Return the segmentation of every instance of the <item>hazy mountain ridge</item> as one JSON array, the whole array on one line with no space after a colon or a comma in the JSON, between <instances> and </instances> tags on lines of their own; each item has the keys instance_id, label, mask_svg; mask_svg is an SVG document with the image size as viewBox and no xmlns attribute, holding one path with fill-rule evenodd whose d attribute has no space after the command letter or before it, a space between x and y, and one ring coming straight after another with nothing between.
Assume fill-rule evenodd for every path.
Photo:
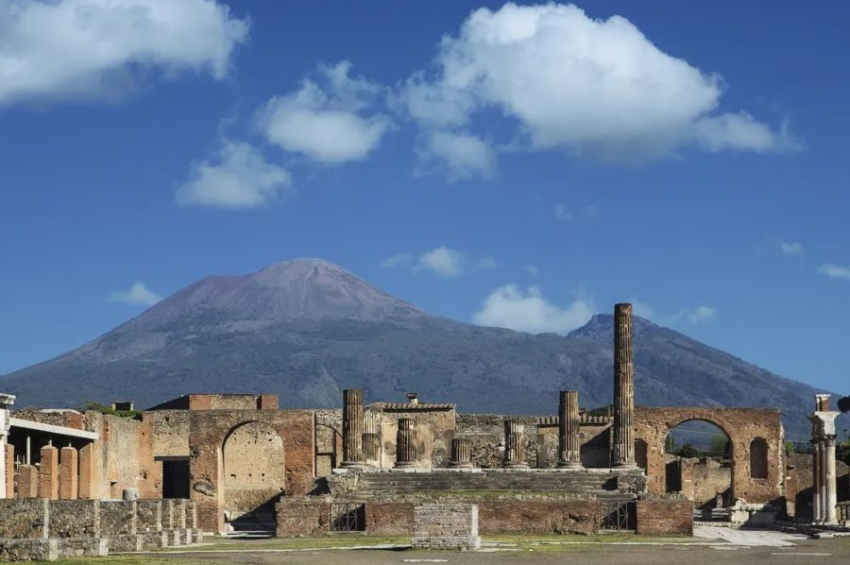
<instances>
[{"instance_id":1,"label":"hazy mountain ridge","mask_svg":"<svg viewBox=\"0 0 850 565\"><path fill-rule=\"evenodd\" d=\"M502 329L473 326L424 313L408 303L396 299L336 265L319 260L297 260L276 264L252 274L234 277L208 277L181 290L131 320L91 342L61 356L3 377L3 390L19 395L19 405L76 406L87 400L133 399L142 407L190 392L278 392L283 407L338 407L344 387L364 387L367 400L402 400L406 391L417 390L425 400L456 402L461 411L552 414L557 411L557 390L579 389L582 407L590 408L611 403L613 379L613 317L606 314L595 315L585 326L563 336L553 334L531 335ZM636 402L640 405L768 406L781 408L793 436L807 434L806 413L810 412L815 388L786 379L666 328L635 317Z\"/></svg>"}]
</instances>

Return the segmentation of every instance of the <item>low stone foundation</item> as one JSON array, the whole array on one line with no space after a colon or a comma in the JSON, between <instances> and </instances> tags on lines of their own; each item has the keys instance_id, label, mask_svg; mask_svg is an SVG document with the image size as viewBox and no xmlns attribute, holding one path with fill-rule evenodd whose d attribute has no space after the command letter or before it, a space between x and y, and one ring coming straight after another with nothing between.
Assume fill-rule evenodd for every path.
<instances>
[{"instance_id":1,"label":"low stone foundation","mask_svg":"<svg viewBox=\"0 0 850 565\"><path fill-rule=\"evenodd\" d=\"M164 500L128 501L17 499L1 499L0 504L0 561L27 561L31 560L50 561L62 558L100 556L112 552L129 552L202 542L203 533L195 528L187 528L185 524L196 524L194 502ZM176 523L180 528L163 528L164 508L169 509L169 526Z\"/></svg>"},{"instance_id":2,"label":"low stone foundation","mask_svg":"<svg viewBox=\"0 0 850 565\"><path fill-rule=\"evenodd\" d=\"M413 530L412 544L414 548L435 549L476 550L480 548L481 542L478 532L478 506L474 504L437 504L415 505L413 515Z\"/></svg>"}]
</instances>

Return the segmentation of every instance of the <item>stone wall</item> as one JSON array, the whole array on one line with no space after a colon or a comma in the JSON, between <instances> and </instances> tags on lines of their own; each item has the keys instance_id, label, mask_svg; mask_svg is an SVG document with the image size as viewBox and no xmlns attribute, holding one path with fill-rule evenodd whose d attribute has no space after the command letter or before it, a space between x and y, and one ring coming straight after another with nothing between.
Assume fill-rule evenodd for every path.
<instances>
[{"instance_id":1,"label":"stone wall","mask_svg":"<svg viewBox=\"0 0 850 565\"><path fill-rule=\"evenodd\" d=\"M330 503L322 500L298 500L287 497L276 504L276 536L283 538L307 536L315 536L328 534L330 530Z\"/></svg>"},{"instance_id":2,"label":"stone wall","mask_svg":"<svg viewBox=\"0 0 850 565\"><path fill-rule=\"evenodd\" d=\"M640 500L636 501L636 533L643 535L693 535L693 517L694 505L692 501L684 500Z\"/></svg>"},{"instance_id":3,"label":"stone wall","mask_svg":"<svg viewBox=\"0 0 850 565\"><path fill-rule=\"evenodd\" d=\"M371 535L404 536L403 535L413 535L414 503L367 502L364 509L366 532Z\"/></svg>"},{"instance_id":4,"label":"stone wall","mask_svg":"<svg viewBox=\"0 0 850 565\"><path fill-rule=\"evenodd\" d=\"M413 421L413 442L416 467L448 467L451 454L451 441L455 434L456 416L454 408L428 408L422 405L392 405L400 408L383 408L378 417L380 436L380 467L389 468L394 466L396 458L396 446L399 418L406 418Z\"/></svg>"},{"instance_id":5,"label":"stone wall","mask_svg":"<svg viewBox=\"0 0 850 565\"><path fill-rule=\"evenodd\" d=\"M688 499L693 501L697 507L706 506L713 507L717 496L721 495L726 505L731 503L729 497L732 477L730 462L707 457L705 458L670 458L678 460L681 476L681 493Z\"/></svg>"},{"instance_id":6,"label":"stone wall","mask_svg":"<svg viewBox=\"0 0 850 565\"><path fill-rule=\"evenodd\" d=\"M435 549L452 549L475 550L480 548L481 542L478 531L478 507L474 504L443 504L435 503L418 505L414 507L412 544L414 548Z\"/></svg>"},{"instance_id":7,"label":"stone wall","mask_svg":"<svg viewBox=\"0 0 850 565\"><path fill-rule=\"evenodd\" d=\"M595 534L601 525L601 503L597 500L482 500L478 503L479 511L479 524L481 533L488 535L513 534Z\"/></svg>"},{"instance_id":8,"label":"stone wall","mask_svg":"<svg viewBox=\"0 0 850 565\"><path fill-rule=\"evenodd\" d=\"M810 517L813 488L813 457L811 453L793 453L787 456L787 465L794 468L794 472L788 472L789 478L794 483L789 486L789 496L794 496L790 507L796 517ZM839 501L850 500L850 467L841 461L836 461L837 493Z\"/></svg>"},{"instance_id":9,"label":"stone wall","mask_svg":"<svg viewBox=\"0 0 850 565\"><path fill-rule=\"evenodd\" d=\"M732 497L744 499L749 503L766 503L780 500L784 495L784 436L780 411L772 409L740 408L711 408L699 407L653 408L637 407L634 414L635 439L646 443L648 489L650 493L661 494L666 493L665 454L665 441L670 431L681 423L694 420L706 421L719 427L729 438L732 445ZM753 478L750 474L750 447L752 442L759 438L765 440L768 448L767 461L767 479Z\"/></svg>"},{"instance_id":10,"label":"stone wall","mask_svg":"<svg viewBox=\"0 0 850 565\"><path fill-rule=\"evenodd\" d=\"M100 506L97 501L89 500L71 500L63 501L51 501L49 508L49 537L68 538L77 538L98 536L100 532Z\"/></svg>"},{"instance_id":11,"label":"stone wall","mask_svg":"<svg viewBox=\"0 0 850 565\"><path fill-rule=\"evenodd\" d=\"M240 485L225 481L228 463L222 457L222 450L230 434L242 426L251 423L275 430L282 443L284 463L285 495L305 495L314 489L315 424L313 411L304 410L254 410L248 411L210 410L205 411L190 411L189 430L191 498L197 503L199 524L205 531L225 531L224 513L221 503L227 499L227 488L239 489ZM255 457L261 458L267 455L259 449ZM241 464L251 464L255 461L242 461Z\"/></svg>"},{"instance_id":12,"label":"stone wall","mask_svg":"<svg viewBox=\"0 0 850 565\"><path fill-rule=\"evenodd\" d=\"M44 499L0 499L0 538L48 538L48 522L49 518L48 509L49 500Z\"/></svg>"}]
</instances>

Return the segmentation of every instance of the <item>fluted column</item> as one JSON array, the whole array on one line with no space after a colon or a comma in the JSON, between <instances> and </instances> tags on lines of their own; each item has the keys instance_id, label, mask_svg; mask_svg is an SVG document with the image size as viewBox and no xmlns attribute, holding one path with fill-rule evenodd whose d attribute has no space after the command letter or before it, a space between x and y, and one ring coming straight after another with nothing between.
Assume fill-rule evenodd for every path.
<instances>
[{"instance_id":1,"label":"fluted column","mask_svg":"<svg viewBox=\"0 0 850 565\"><path fill-rule=\"evenodd\" d=\"M825 476L824 495L825 508L823 513L826 524L834 525L838 524L836 507L837 505L836 462L835 455L835 444L836 440L835 436L829 436L824 441Z\"/></svg>"},{"instance_id":2,"label":"fluted column","mask_svg":"<svg viewBox=\"0 0 850 565\"><path fill-rule=\"evenodd\" d=\"M527 468L528 465L525 459L525 432L524 425L513 419L505 420L505 457L504 462L506 468Z\"/></svg>"},{"instance_id":3,"label":"fluted column","mask_svg":"<svg viewBox=\"0 0 850 565\"><path fill-rule=\"evenodd\" d=\"M363 394L361 389L345 389L343 393L343 467L355 467L362 466L364 462L363 445Z\"/></svg>"},{"instance_id":4,"label":"fluted column","mask_svg":"<svg viewBox=\"0 0 850 565\"><path fill-rule=\"evenodd\" d=\"M813 463L813 475L812 518L814 523L820 523L822 517L821 512L822 492L821 469L821 443L819 439L813 439L812 443L813 447L812 459Z\"/></svg>"},{"instance_id":5,"label":"fluted column","mask_svg":"<svg viewBox=\"0 0 850 565\"><path fill-rule=\"evenodd\" d=\"M633 415L634 409L634 378L632 332L632 305L625 303L615 304L614 329L614 423L613 464L617 467L635 467Z\"/></svg>"},{"instance_id":6,"label":"fluted column","mask_svg":"<svg viewBox=\"0 0 850 565\"><path fill-rule=\"evenodd\" d=\"M472 468L471 449L471 441L467 438L456 438L458 437L452 439L451 450L451 459L450 466L454 468Z\"/></svg>"},{"instance_id":7,"label":"fluted column","mask_svg":"<svg viewBox=\"0 0 850 565\"><path fill-rule=\"evenodd\" d=\"M364 425L363 442L364 460L367 464L372 465L378 463L380 456L380 443L378 429L378 422L376 413L373 410L365 413Z\"/></svg>"},{"instance_id":8,"label":"fluted column","mask_svg":"<svg viewBox=\"0 0 850 565\"><path fill-rule=\"evenodd\" d=\"M396 467L410 467L415 465L415 461L413 429L413 424L411 420L407 418L400 418L398 421L398 427L396 447Z\"/></svg>"},{"instance_id":9,"label":"fluted column","mask_svg":"<svg viewBox=\"0 0 850 565\"><path fill-rule=\"evenodd\" d=\"M566 469L582 469L580 453L580 438L579 433L580 419L578 395L578 391L561 391L559 406L559 456L558 467Z\"/></svg>"}]
</instances>

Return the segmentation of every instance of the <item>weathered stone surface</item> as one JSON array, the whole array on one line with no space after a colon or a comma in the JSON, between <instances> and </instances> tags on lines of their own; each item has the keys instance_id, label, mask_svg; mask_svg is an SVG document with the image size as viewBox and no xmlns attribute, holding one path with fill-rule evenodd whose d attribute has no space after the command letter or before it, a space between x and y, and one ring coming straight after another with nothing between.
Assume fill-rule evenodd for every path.
<instances>
[{"instance_id":1,"label":"weathered stone surface","mask_svg":"<svg viewBox=\"0 0 850 565\"><path fill-rule=\"evenodd\" d=\"M144 532L152 532L161 531L163 518L162 508L163 502L160 500L141 500L136 502L137 530L139 533Z\"/></svg>"},{"instance_id":2,"label":"weathered stone surface","mask_svg":"<svg viewBox=\"0 0 850 565\"><path fill-rule=\"evenodd\" d=\"M59 540L37 539L4 539L0 536L0 561L54 561L60 558L59 545Z\"/></svg>"},{"instance_id":3,"label":"weathered stone surface","mask_svg":"<svg viewBox=\"0 0 850 565\"><path fill-rule=\"evenodd\" d=\"M343 393L343 418L342 422L343 446L343 466L355 466L362 465L364 461L363 440L363 420L364 416L363 401L363 391L359 389L345 389Z\"/></svg>"},{"instance_id":4,"label":"weathered stone surface","mask_svg":"<svg viewBox=\"0 0 850 565\"><path fill-rule=\"evenodd\" d=\"M398 424L396 446L396 467L405 467L414 466L416 461L415 446L415 432L413 422L407 418L400 418Z\"/></svg>"},{"instance_id":5,"label":"weathered stone surface","mask_svg":"<svg viewBox=\"0 0 850 565\"><path fill-rule=\"evenodd\" d=\"M44 446L40 452L39 485L39 497L54 500L59 498L59 451L56 447L50 446Z\"/></svg>"},{"instance_id":6,"label":"weathered stone surface","mask_svg":"<svg viewBox=\"0 0 850 565\"><path fill-rule=\"evenodd\" d=\"M52 538L74 538L95 537L100 535L100 501L78 500L61 500L49 502L49 522L48 535Z\"/></svg>"},{"instance_id":7,"label":"weathered stone surface","mask_svg":"<svg viewBox=\"0 0 850 565\"><path fill-rule=\"evenodd\" d=\"M580 438L580 421L578 391L561 391L560 395L558 419L559 423L559 449L558 466L562 468L578 469L582 467L580 449L581 445Z\"/></svg>"},{"instance_id":8,"label":"weathered stone surface","mask_svg":"<svg viewBox=\"0 0 850 565\"><path fill-rule=\"evenodd\" d=\"M277 503L276 510L276 536L282 538L321 535L329 533L330 527L330 503L322 500L308 500L286 498Z\"/></svg>"},{"instance_id":9,"label":"weathered stone surface","mask_svg":"<svg viewBox=\"0 0 850 565\"><path fill-rule=\"evenodd\" d=\"M116 535L105 536L109 549L109 553L131 552L142 551L144 548L144 544L145 540L144 535L134 534L114 534Z\"/></svg>"},{"instance_id":10,"label":"weathered stone surface","mask_svg":"<svg viewBox=\"0 0 850 565\"><path fill-rule=\"evenodd\" d=\"M516 419L509 419L504 422L505 438L505 454L504 465L508 468L528 468L526 457L525 425Z\"/></svg>"},{"instance_id":11,"label":"weathered stone surface","mask_svg":"<svg viewBox=\"0 0 850 565\"><path fill-rule=\"evenodd\" d=\"M686 500L637 500L636 505L636 533L643 535L693 535L693 517L694 505L692 501Z\"/></svg>"},{"instance_id":12,"label":"weathered stone surface","mask_svg":"<svg viewBox=\"0 0 850 565\"><path fill-rule=\"evenodd\" d=\"M632 330L632 304L615 304L614 337L614 401L613 450L612 457L614 465L628 467L635 466L634 429L633 417L634 409L634 376Z\"/></svg>"},{"instance_id":13,"label":"weathered stone surface","mask_svg":"<svg viewBox=\"0 0 850 565\"><path fill-rule=\"evenodd\" d=\"M68 558L93 557L106 557L109 549L107 540L97 537L83 537L81 538L73 538L54 540L50 541L57 541L59 558L63 559Z\"/></svg>"},{"instance_id":14,"label":"weathered stone surface","mask_svg":"<svg viewBox=\"0 0 850 565\"><path fill-rule=\"evenodd\" d=\"M428 549L450 549L475 550L480 548L481 542L478 532L478 507L474 504L421 504L414 507L414 518L412 542L413 547Z\"/></svg>"},{"instance_id":15,"label":"weathered stone surface","mask_svg":"<svg viewBox=\"0 0 850 565\"><path fill-rule=\"evenodd\" d=\"M396 502L374 502L370 501L365 504L364 512L365 516L365 528L368 535L383 535L392 536L413 534L414 503Z\"/></svg>"},{"instance_id":16,"label":"weathered stone surface","mask_svg":"<svg viewBox=\"0 0 850 565\"><path fill-rule=\"evenodd\" d=\"M47 538L49 520L48 499L0 499L0 538L18 539L27 538Z\"/></svg>"},{"instance_id":17,"label":"weathered stone surface","mask_svg":"<svg viewBox=\"0 0 850 565\"><path fill-rule=\"evenodd\" d=\"M60 467L59 498L63 500L74 500L78 498L78 476L79 472L78 463L78 451L73 447L63 447L60 451Z\"/></svg>"},{"instance_id":18,"label":"weathered stone surface","mask_svg":"<svg viewBox=\"0 0 850 565\"><path fill-rule=\"evenodd\" d=\"M30 499L38 497L39 479L38 469L34 466L30 465L21 465L18 469L17 477L18 483L18 488L17 497L20 499Z\"/></svg>"},{"instance_id":19,"label":"weathered stone surface","mask_svg":"<svg viewBox=\"0 0 850 565\"><path fill-rule=\"evenodd\" d=\"M117 536L126 536L131 535L135 536L137 532L137 502L133 501L100 501L100 515L101 535L112 539ZM112 543L110 540L110 548Z\"/></svg>"}]
</instances>

